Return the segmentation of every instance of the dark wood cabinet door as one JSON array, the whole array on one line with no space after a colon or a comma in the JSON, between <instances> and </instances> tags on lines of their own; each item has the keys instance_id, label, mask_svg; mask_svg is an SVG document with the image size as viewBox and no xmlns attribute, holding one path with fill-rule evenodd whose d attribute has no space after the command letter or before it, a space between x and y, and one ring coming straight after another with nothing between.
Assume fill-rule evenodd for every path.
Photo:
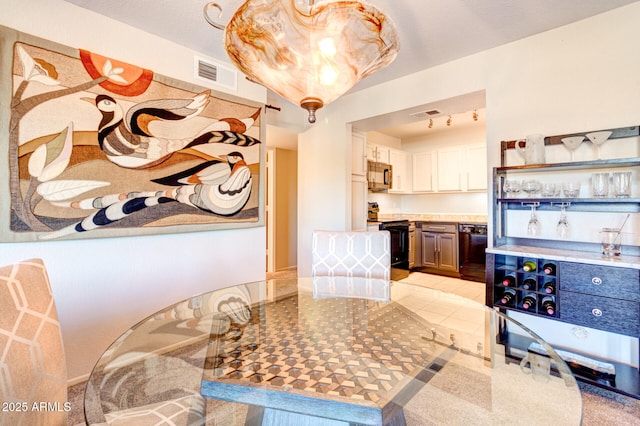
<instances>
[{"instance_id":1,"label":"dark wood cabinet door","mask_svg":"<svg viewBox=\"0 0 640 426\"><path fill-rule=\"evenodd\" d=\"M437 247L437 241L438 233L422 232L421 236L422 242L422 248L421 252L422 258L422 267L431 267L438 268Z\"/></svg>"},{"instance_id":2,"label":"dark wood cabinet door","mask_svg":"<svg viewBox=\"0 0 640 426\"><path fill-rule=\"evenodd\" d=\"M452 271L458 271L459 267L458 258L458 238L456 234L443 233L438 236L439 267L441 270Z\"/></svg>"}]
</instances>

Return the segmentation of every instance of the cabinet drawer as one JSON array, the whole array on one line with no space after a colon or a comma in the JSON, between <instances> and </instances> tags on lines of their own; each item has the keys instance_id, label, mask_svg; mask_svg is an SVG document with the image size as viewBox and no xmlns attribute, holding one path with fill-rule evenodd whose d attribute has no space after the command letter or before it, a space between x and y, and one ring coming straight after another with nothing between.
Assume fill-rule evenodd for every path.
<instances>
[{"instance_id":1,"label":"cabinet drawer","mask_svg":"<svg viewBox=\"0 0 640 426\"><path fill-rule=\"evenodd\" d=\"M422 231L427 232L438 232L457 233L457 223L432 223L426 222L422 224Z\"/></svg>"},{"instance_id":2,"label":"cabinet drawer","mask_svg":"<svg viewBox=\"0 0 640 426\"><path fill-rule=\"evenodd\" d=\"M601 330L632 336L640 336L640 303L624 300L560 291L559 308L560 306L559 316L561 320Z\"/></svg>"},{"instance_id":3,"label":"cabinet drawer","mask_svg":"<svg viewBox=\"0 0 640 426\"><path fill-rule=\"evenodd\" d=\"M612 267L568 262L560 262L559 269L560 281L559 285L561 290L629 300L640 301L640 290L639 271L636 269Z\"/></svg>"}]
</instances>

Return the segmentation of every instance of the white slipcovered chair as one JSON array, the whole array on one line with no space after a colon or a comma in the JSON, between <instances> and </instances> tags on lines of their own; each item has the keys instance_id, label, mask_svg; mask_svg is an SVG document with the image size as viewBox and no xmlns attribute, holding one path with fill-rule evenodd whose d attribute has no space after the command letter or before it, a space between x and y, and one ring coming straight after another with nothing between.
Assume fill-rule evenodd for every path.
<instances>
[{"instance_id":1,"label":"white slipcovered chair","mask_svg":"<svg viewBox=\"0 0 640 426\"><path fill-rule=\"evenodd\" d=\"M364 232L314 231L312 246L312 277L329 276L360 277L390 280L390 233L386 231Z\"/></svg>"},{"instance_id":2,"label":"white slipcovered chair","mask_svg":"<svg viewBox=\"0 0 640 426\"><path fill-rule=\"evenodd\" d=\"M67 426L67 412L70 408L67 392L67 374L64 347L54 299L45 265L41 259L31 259L0 268L0 405L17 409L3 411L0 415L0 426L36 426ZM205 425L205 401L200 395L194 394L178 399L165 401L107 414L104 425L118 425ZM32 404L47 404L47 409L36 410Z\"/></svg>"}]
</instances>

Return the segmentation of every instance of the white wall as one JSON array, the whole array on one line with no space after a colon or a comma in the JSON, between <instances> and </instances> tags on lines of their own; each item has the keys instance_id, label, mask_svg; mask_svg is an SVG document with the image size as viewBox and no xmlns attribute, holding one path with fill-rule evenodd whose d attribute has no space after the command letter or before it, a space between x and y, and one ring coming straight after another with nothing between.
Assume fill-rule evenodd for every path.
<instances>
[{"instance_id":1,"label":"white wall","mask_svg":"<svg viewBox=\"0 0 640 426\"><path fill-rule=\"evenodd\" d=\"M265 272L265 227L257 227L248 229L169 235L59 242L0 244L0 265L38 256L44 260L49 271L64 338L70 377L72 381L88 374L99 356L107 346L127 328L163 306L201 292L238 283L263 279ZM0 24L69 46L87 49L153 70L159 73L199 85L203 84L193 77L193 56L195 52L60 0L32 0L26 1L0 0ZM237 96L260 102L266 102L266 90L239 77Z\"/></svg>"},{"instance_id":2,"label":"white wall","mask_svg":"<svg viewBox=\"0 0 640 426\"><path fill-rule=\"evenodd\" d=\"M298 262L300 275L310 275L311 230L320 226L337 230L345 229L344 207L349 205L339 198L349 195L341 168L345 163L339 156L348 157L344 147L349 145L347 134L348 123L480 90L486 90L488 167L500 165L500 141L517 139L533 133L550 135L637 125L640 108L640 59L637 42L640 38L640 2L598 16L420 72L346 96L320 111L315 127L301 138L299 149L299 186L304 189L299 198ZM328 168L335 164L330 171L322 170L322 180L318 177L319 167ZM590 345L589 341L572 343ZM614 344L603 350L614 350ZM335 201L335 208L328 208Z\"/></svg>"}]
</instances>

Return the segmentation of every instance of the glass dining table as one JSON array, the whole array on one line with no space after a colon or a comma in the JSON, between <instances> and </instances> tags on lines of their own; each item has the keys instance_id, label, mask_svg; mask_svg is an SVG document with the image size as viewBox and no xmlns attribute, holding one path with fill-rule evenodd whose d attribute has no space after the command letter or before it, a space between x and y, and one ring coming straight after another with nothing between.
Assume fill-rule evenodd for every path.
<instances>
[{"instance_id":1,"label":"glass dining table","mask_svg":"<svg viewBox=\"0 0 640 426\"><path fill-rule=\"evenodd\" d=\"M170 305L127 330L102 355L90 375L85 396L85 416L88 424L101 423L118 413L189 396L204 400L201 424L222 425L251 424L274 425L412 425L581 424L582 404L580 390L568 366L549 345L531 331L499 311L460 296L404 282L346 277L316 277L266 280L211 291Z\"/></svg>"}]
</instances>

